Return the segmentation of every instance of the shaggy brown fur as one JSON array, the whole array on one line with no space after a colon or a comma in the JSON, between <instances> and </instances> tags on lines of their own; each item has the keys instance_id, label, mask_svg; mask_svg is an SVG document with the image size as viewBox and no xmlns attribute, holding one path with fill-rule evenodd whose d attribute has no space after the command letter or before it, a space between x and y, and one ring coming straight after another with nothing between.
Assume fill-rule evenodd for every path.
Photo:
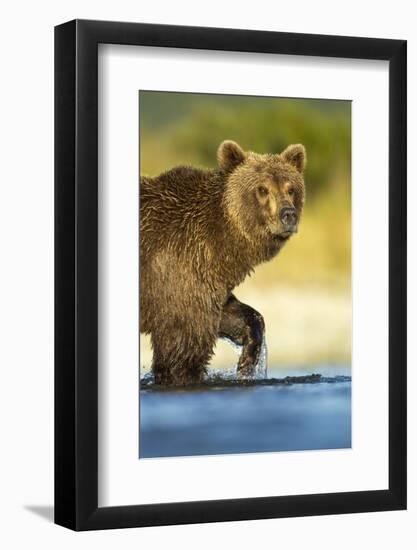
<instances>
[{"instance_id":1,"label":"shaggy brown fur","mask_svg":"<svg viewBox=\"0 0 417 550\"><path fill-rule=\"evenodd\" d=\"M218 149L218 169L206 170L189 167L177 167L154 178L142 177L140 184L140 331L151 335L153 351L153 370L156 383L182 385L201 382L218 336L226 337L244 347L238 366L238 374L243 377L252 375L258 360L264 329L263 317L252 308L239 302L232 294L233 288L240 284L256 265L274 257L297 228L304 201L304 186L303 173L306 157L303 145L291 145L283 153L274 155L245 152L234 141L224 141Z\"/></svg>"}]
</instances>

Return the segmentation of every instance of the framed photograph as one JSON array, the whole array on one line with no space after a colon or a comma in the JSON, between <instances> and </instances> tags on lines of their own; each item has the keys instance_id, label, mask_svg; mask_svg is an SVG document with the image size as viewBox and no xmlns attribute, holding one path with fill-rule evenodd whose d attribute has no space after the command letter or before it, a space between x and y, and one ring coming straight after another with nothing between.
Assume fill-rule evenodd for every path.
<instances>
[{"instance_id":1,"label":"framed photograph","mask_svg":"<svg viewBox=\"0 0 417 550\"><path fill-rule=\"evenodd\" d=\"M76 530L86 530L406 509L406 41L394 40L76 20L55 27L55 523Z\"/></svg>"}]
</instances>

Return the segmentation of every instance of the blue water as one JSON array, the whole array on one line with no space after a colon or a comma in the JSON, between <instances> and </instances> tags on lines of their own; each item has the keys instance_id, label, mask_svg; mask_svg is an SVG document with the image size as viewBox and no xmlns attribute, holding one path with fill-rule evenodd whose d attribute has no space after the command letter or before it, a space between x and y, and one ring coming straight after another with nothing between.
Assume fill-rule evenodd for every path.
<instances>
[{"instance_id":1,"label":"blue water","mask_svg":"<svg viewBox=\"0 0 417 550\"><path fill-rule=\"evenodd\" d=\"M225 388L221 386L195 390L150 391L143 388L140 392L140 458L288 451L351 448L351 381L335 381L310 384L259 386ZM350 375L349 368L317 367L311 370L269 370L269 377L296 376L314 372L327 376Z\"/></svg>"}]
</instances>

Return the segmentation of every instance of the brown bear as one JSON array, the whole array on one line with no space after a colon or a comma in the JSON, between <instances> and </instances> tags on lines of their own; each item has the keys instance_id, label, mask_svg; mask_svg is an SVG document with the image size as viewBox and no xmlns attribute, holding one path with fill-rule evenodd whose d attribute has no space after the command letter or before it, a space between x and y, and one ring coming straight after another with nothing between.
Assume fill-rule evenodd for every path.
<instances>
[{"instance_id":1,"label":"brown bear","mask_svg":"<svg viewBox=\"0 0 417 550\"><path fill-rule=\"evenodd\" d=\"M304 202L304 184L303 173L306 162L305 148L302 144L290 145L280 154L260 154L244 151L237 143L228 140L221 143L217 151L218 167L211 170L188 167L176 167L156 177L140 177L140 331L151 335L153 354L152 368L156 384L173 385L197 384L203 380L218 337L226 337L243 348L238 364L238 377L245 378L253 376L259 357L264 331L264 320L256 310L238 301L232 292L257 265L274 257L297 230Z\"/></svg>"}]
</instances>

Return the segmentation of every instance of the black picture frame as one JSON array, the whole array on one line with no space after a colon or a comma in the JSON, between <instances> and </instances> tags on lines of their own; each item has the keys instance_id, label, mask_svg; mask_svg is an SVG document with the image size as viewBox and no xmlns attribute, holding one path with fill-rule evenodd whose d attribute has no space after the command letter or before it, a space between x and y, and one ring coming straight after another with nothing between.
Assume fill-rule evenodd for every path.
<instances>
[{"instance_id":1,"label":"black picture frame","mask_svg":"<svg viewBox=\"0 0 417 550\"><path fill-rule=\"evenodd\" d=\"M406 40L396 40L210 28L204 28L96 21L74 20L55 27L55 523L76 530L87 530L146 526L394 510L406 509L406 94ZM237 499L111 507L98 507L98 313L98 45L103 43L211 50L247 52L380 60L389 61L389 488L385 490Z\"/></svg>"}]
</instances>

